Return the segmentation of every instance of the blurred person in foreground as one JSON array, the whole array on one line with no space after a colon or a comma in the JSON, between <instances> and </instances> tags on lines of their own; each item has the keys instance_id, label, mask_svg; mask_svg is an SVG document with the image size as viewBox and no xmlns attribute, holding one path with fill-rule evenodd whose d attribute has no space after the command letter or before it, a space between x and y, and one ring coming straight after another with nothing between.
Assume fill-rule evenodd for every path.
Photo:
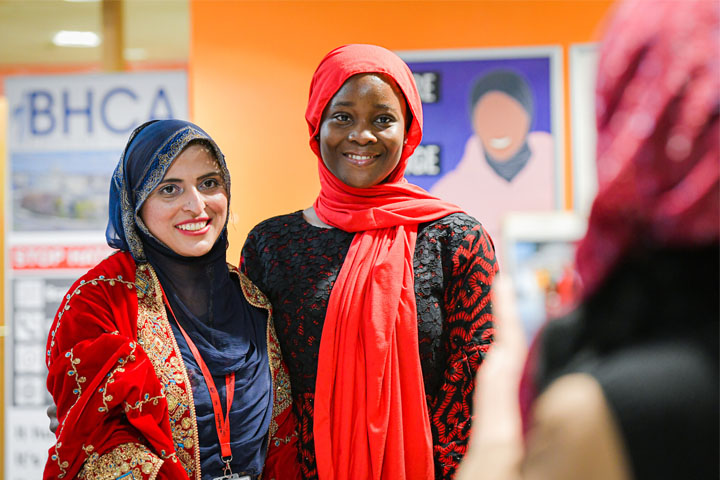
<instances>
[{"instance_id":1,"label":"blurred person in foreground","mask_svg":"<svg viewBox=\"0 0 720 480\"><path fill-rule=\"evenodd\" d=\"M549 322L532 343L528 358L507 279L496 289L497 341L477 379L474 420L478 426L457 479L513 479L718 479L718 367L720 195L719 113L720 107L720 3L713 1L634 1L619 4L601 48L597 85L598 169L599 191L591 212L587 234L578 247L576 266L585 286L581 305L569 315Z\"/></svg>"}]
</instances>

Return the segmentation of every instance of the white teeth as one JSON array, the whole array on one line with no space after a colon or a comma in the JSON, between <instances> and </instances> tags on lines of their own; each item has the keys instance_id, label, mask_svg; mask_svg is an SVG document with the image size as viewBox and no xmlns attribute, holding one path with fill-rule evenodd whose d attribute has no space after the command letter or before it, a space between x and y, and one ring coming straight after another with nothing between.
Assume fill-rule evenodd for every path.
<instances>
[{"instance_id":1,"label":"white teeth","mask_svg":"<svg viewBox=\"0 0 720 480\"><path fill-rule=\"evenodd\" d=\"M177 225L177 228L186 231L196 231L201 229L205 227L208 223L208 221L201 221L203 222L188 223L180 225Z\"/></svg>"},{"instance_id":2,"label":"white teeth","mask_svg":"<svg viewBox=\"0 0 720 480\"><path fill-rule=\"evenodd\" d=\"M490 146L496 149L502 149L506 148L510 146L512 139L508 136L504 136L506 137L498 137L490 139Z\"/></svg>"},{"instance_id":3,"label":"white teeth","mask_svg":"<svg viewBox=\"0 0 720 480\"><path fill-rule=\"evenodd\" d=\"M347 154L347 156L351 159L360 161L369 160L373 158L375 157L371 155L367 156L365 155Z\"/></svg>"}]
</instances>

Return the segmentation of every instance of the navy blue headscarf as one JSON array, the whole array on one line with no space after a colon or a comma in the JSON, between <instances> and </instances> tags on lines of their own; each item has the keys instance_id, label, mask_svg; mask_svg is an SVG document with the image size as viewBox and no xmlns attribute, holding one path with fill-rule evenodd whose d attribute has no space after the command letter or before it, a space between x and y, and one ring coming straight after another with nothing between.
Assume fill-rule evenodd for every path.
<instances>
[{"instance_id":1,"label":"navy blue headscarf","mask_svg":"<svg viewBox=\"0 0 720 480\"><path fill-rule=\"evenodd\" d=\"M233 470L259 475L264 463L268 430L272 411L272 384L269 370L266 339L267 313L248 304L236 279L230 276L226 261L227 233L226 226L209 252L199 257L184 257L175 252L150 233L140 214L142 206L165 176L172 163L189 145L198 143L206 147L217 162L227 194L229 207L230 176L222 153L210 136L194 124L180 120L161 120L144 123L133 132L113 176L110 191L108 225L105 238L110 246L131 253L137 263L149 263L157 275L177 318L195 344L213 376L222 400L225 396L225 375L232 372L236 375L235 394L230 416L232 463ZM210 396L202 373L172 317L168 315L190 379L197 418L203 479L220 476L223 469Z\"/></svg>"}]
</instances>

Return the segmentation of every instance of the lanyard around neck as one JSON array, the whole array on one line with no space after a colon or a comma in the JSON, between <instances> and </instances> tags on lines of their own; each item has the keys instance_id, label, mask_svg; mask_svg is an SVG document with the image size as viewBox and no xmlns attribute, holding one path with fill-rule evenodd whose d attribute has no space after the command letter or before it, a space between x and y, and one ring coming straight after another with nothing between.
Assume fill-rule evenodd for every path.
<instances>
[{"instance_id":1,"label":"lanyard around neck","mask_svg":"<svg viewBox=\"0 0 720 480\"><path fill-rule=\"evenodd\" d=\"M222 408L218 392L211 374L195 345L177 319L161 285L160 287L164 302L170 312L187 343L191 351L193 356L200 367L211 397L218 437L221 447L221 460L226 463L226 467L229 471L232 454L230 446L230 432L229 425L230 409L234 395L235 385L235 373L231 372L225 376L226 388L226 414L223 416Z\"/></svg>"}]
</instances>

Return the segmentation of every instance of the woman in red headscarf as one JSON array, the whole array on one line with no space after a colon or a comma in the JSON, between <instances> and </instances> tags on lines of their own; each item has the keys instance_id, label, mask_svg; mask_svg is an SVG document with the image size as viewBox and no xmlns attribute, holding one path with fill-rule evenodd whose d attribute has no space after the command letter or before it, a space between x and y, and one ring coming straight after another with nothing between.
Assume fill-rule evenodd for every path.
<instances>
[{"instance_id":1,"label":"woman in red headscarf","mask_svg":"<svg viewBox=\"0 0 720 480\"><path fill-rule=\"evenodd\" d=\"M405 167L422 136L422 107L411 71L395 53L373 45L347 45L331 51L321 62L313 77L306 115L310 133L310 146L317 156L322 191L312 207L264 221L252 230L243 249L242 267L272 301L277 333L290 373L295 412L300 426L299 450L304 477L326 479L417 479L450 478L465 451L470 427L470 406L475 373L492 341L492 319L489 292L497 267L492 242L477 220L404 180Z\"/></svg>"},{"instance_id":2,"label":"woman in red headscarf","mask_svg":"<svg viewBox=\"0 0 720 480\"><path fill-rule=\"evenodd\" d=\"M677 2L637 0L620 3L603 41L598 69L597 96L597 162L599 190L591 211L587 233L578 248L576 265L585 286L582 305L568 316L549 322L537 337L530 352L520 393L526 440L523 450L517 385L522 369L521 343L516 340L512 314L502 315L508 303L497 297L499 324L498 341L479 379L477 405L480 427L460 477L474 480L481 471L486 479L698 479L718 478L720 390L718 368L720 256L720 3L700 0ZM484 393L483 386L510 400L501 405Z\"/></svg>"}]
</instances>

